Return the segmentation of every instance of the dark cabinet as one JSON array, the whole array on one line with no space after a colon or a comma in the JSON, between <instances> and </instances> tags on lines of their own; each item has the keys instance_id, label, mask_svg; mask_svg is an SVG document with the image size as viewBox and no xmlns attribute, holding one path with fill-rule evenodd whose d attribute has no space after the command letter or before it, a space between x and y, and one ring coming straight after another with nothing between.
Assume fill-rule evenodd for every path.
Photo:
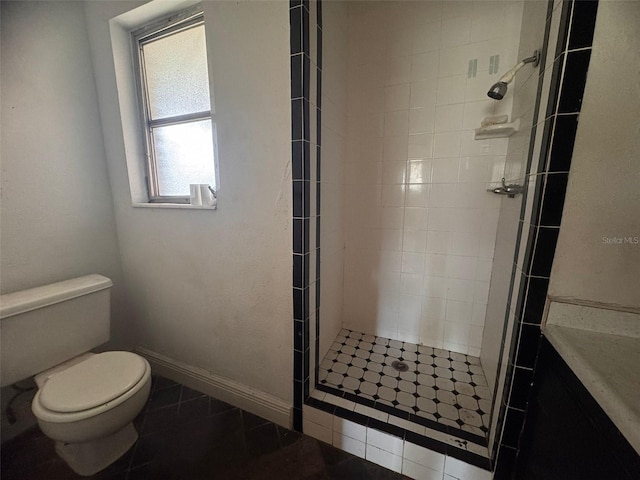
<instances>
[{"instance_id":1,"label":"dark cabinet","mask_svg":"<svg viewBox=\"0 0 640 480\"><path fill-rule=\"evenodd\" d=\"M547 340L543 339L534 378L534 386L520 443L520 449L516 465L515 478L519 480L636 480L640 479L640 457L630 445Z\"/></svg>"}]
</instances>

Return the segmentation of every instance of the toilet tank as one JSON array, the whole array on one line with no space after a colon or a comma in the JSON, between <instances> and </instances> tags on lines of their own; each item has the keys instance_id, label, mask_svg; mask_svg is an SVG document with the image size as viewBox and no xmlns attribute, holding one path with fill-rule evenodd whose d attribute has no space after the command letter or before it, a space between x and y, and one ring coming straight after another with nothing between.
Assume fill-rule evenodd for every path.
<instances>
[{"instance_id":1,"label":"toilet tank","mask_svg":"<svg viewBox=\"0 0 640 480\"><path fill-rule=\"evenodd\" d=\"M97 274L94 274L0 296L0 386L9 385L29 377L83 353L108 341L110 337L110 289L113 284L109 278Z\"/></svg>"}]
</instances>

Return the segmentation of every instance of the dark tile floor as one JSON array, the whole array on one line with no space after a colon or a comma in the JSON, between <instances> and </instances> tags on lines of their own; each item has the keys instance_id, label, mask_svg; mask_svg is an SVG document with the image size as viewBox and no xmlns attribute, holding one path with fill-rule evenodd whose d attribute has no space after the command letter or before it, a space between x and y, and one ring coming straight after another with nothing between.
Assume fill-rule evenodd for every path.
<instances>
[{"instance_id":1,"label":"dark tile floor","mask_svg":"<svg viewBox=\"0 0 640 480\"><path fill-rule=\"evenodd\" d=\"M405 477L332 447L307 436L283 428L261 418L161 377L156 377L148 404L135 421L140 437L132 449L113 465L93 477L79 477L56 455L52 440L47 438L36 428L2 445L0 477L4 480L62 480L82 478L121 480L140 480L145 479L166 480L235 479L259 480L264 479L349 479L390 479L399 480Z\"/></svg>"}]
</instances>

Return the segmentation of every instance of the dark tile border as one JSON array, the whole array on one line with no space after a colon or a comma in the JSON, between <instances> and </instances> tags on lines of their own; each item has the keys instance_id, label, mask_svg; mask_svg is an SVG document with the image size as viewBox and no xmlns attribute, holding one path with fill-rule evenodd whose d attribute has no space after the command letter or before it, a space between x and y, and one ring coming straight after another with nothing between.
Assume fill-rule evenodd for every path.
<instances>
[{"instance_id":1,"label":"dark tile border","mask_svg":"<svg viewBox=\"0 0 640 480\"><path fill-rule=\"evenodd\" d=\"M293 212L292 265L292 293L294 314L293 323L294 346L293 365L294 382L293 428L302 432L302 405L309 396L312 367L317 376L319 325L319 300L320 291L319 272L320 254L319 245L320 227L319 214L320 190L319 175L321 150L320 141L320 94L321 36L320 32L321 18L321 2L317 1L317 23L309 24L314 17L309 0L291 0L289 4L290 32L292 173L292 208ZM317 36L317 52L311 52L312 34ZM315 222L316 232L314 238L310 238L311 222ZM319 81L316 91L312 91L312 76ZM311 332L311 318L314 314L316 321L315 330ZM311 120L313 115L317 121L314 132ZM315 347L315 358L311 358L312 342ZM313 266L316 270L315 278L310 278ZM316 189L316 198L311 198L314 185Z\"/></svg>"}]
</instances>

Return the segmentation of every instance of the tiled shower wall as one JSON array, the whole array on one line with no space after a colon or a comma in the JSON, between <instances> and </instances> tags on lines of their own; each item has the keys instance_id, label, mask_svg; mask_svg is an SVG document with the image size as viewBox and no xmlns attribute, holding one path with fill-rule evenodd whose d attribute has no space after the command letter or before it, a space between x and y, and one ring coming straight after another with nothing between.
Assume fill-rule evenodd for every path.
<instances>
[{"instance_id":1,"label":"tiled shower wall","mask_svg":"<svg viewBox=\"0 0 640 480\"><path fill-rule=\"evenodd\" d=\"M514 265L514 254L516 246L520 213L523 197L519 196L514 199L504 197L500 198L500 215L496 241L496 246L492 269L492 277L482 347L480 356L490 388L495 388L500 353L503 347L501 343L505 326L505 307L510 304L509 291L510 281ZM527 67L521 70L510 87L513 95L513 116L520 119L520 130L509 139L505 177L512 183L522 185L526 182L528 153L532 141L532 127L535 119L542 120L536 113L536 97L540 75L545 70L545 66L541 65L535 68ZM519 52L521 58L530 56L534 50L542 48L545 34L545 22L548 12L548 2L526 2L524 9L524 16L527 20L522 27ZM557 26L554 33L557 37Z\"/></svg>"},{"instance_id":2,"label":"tiled shower wall","mask_svg":"<svg viewBox=\"0 0 640 480\"><path fill-rule=\"evenodd\" d=\"M474 130L485 116L511 113L512 93L500 102L487 99L486 90L517 61L523 2L449 1L423 1L419 2L354 2L349 5L348 129L344 178L344 216L345 252L343 326L356 331L478 355L480 351L500 204L499 197L485 191L503 177L509 139L473 140Z\"/></svg>"}]
</instances>

